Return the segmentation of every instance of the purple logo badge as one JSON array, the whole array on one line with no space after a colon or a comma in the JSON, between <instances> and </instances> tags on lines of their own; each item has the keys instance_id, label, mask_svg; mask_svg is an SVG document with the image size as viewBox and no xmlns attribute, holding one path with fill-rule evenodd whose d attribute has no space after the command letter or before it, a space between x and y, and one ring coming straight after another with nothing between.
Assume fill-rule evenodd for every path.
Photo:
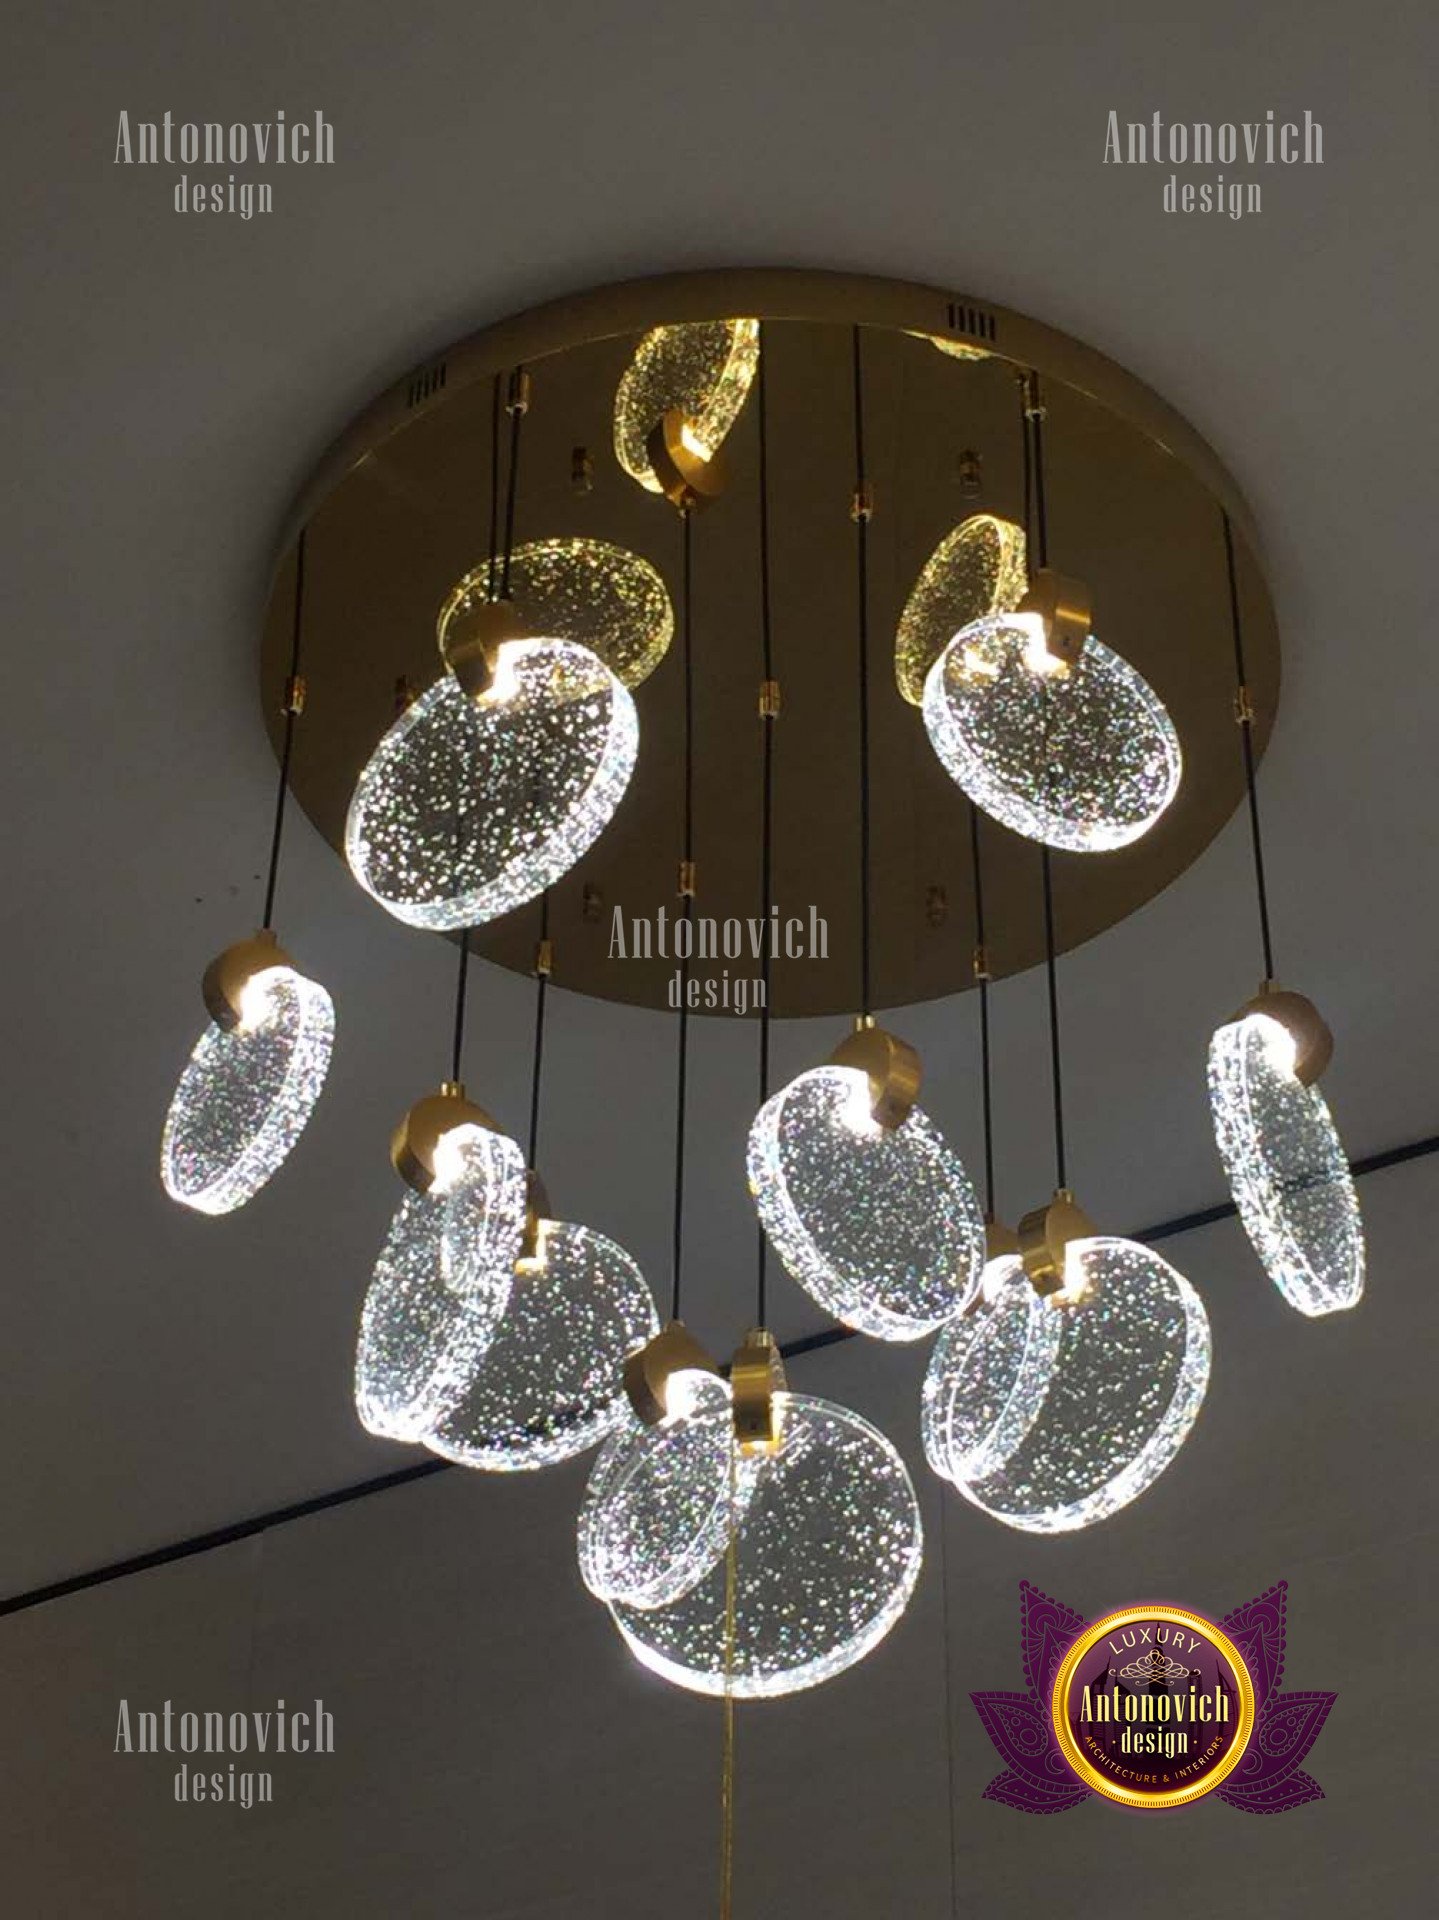
<instances>
[{"instance_id":1,"label":"purple logo badge","mask_svg":"<svg viewBox=\"0 0 1439 1920\"><path fill-rule=\"evenodd\" d=\"M1284 1660L1287 1584L1283 1581L1214 1624L1189 1610L1155 1602L1126 1607L1088 1624L1076 1611L1021 1582L1021 1642L1027 1693L977 1692L971 1698L1007 1768L986 1787L985 1796L1033 1814L1064 1811L1095 1793L1134 1808L1162 1808L1190 1804L1211 1792L1245 1812L1278 1813L1324 1795L1313 1778L1299 1769L1336 1698L1332 1693L1278 1693Z\"/></svg>"}]
</instances>

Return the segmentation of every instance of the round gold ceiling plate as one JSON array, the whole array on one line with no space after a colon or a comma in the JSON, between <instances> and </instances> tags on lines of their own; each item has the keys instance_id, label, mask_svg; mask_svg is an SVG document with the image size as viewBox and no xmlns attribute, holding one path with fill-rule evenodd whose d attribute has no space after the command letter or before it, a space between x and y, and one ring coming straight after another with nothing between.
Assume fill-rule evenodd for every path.
<instances>
[{"instance_id":1,"label":"round gold ceiling plate","mask_svg":"<svg viewBox=\"0 0 1439 1920\"><path fill-rule=\"evenodd\" d=\"M293 610L294 535L307 525L303 661L309 696L292 773L296 800L337 850L356 777L394 716L397 683L423 689L438 676L435 618L458 581L487 558L492 381L522 364L532 376L518 479L516 542L578 537L624 547L653 565L680 607L681 516L621 469L614 455L614 396L638 341L654 326L751 316L762 322L768 428L773 677L784 694L780 718L762 722L757 414L752 392L723 443L727 488L693 525L696 921L714 923L714 952L690 964L695 1012L753 1011L758 1002L761 727L774 726L774 889L780 937L770 1001L777 1016L854 1013L859 996L859 805L852 327L862 327L868 470L875 510L868 521L874 1005L894 1008L968 988L975 940L966 799L934 758L919 714L895 686L894 642L911 588L941 540L976 512L1023 521L1020 370L1037 370L1043 385L1050 564L1088 585L1098 635L1142 674L1169 709L1184 753L1178 797L1144 838L1114 853L1053 856L1058 944L1070 949L1134 912L1190 867L1243 800L1221 512L1233 521L1256 750L1266 746L1280 692L1279 640L1248 507L1207 442L1151 390L1096 351L1036 321L966 294L847 274L762 270L678 275L598 289L499 323L457 344L382 394L337 441L297 498L271 591L260 666L264 713L278 752ZM681 839L683 669L677 640L638 690L640 761L612 825L550 896L554 983L598 998L674 1006L680 963L672 945ZM1044 954L1038 849L988 820L982 833L991 978L1032 967ZM476 931L473 950L518 972L533 970L538 904Z\"/></svg>"}]
</instances>

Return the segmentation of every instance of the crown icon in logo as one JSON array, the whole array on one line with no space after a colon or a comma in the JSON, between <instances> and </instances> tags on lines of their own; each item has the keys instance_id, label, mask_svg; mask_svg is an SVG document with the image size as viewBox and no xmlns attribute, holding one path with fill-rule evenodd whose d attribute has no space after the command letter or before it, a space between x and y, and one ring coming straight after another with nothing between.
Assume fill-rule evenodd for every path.
<instances>
[{"instance_id":1,"label":"crown icon in logo","mask_svg":"<svg viewBox=\"0 0 1439 1920\"><path fill-rule=\"evenodd\" d=\"M1157 1682L1175 1681L1189 1678L1196 1671L1182 1665L1156 1648L1119 1670L1119 1677L1123 1679Z\"/></svg>"}]
</instances>

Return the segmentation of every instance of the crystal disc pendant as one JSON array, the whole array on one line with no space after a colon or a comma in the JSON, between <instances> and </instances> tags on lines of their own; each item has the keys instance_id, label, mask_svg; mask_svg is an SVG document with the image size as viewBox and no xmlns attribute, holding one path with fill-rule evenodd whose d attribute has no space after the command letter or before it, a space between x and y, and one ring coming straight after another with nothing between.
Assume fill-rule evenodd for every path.
<instances>
[{"instance_id":1,"label":"crystal disc pendant","mask_svg":"<svg viewBox=\"0 0 1439 1920\"><path fill-rule=\"evenodd\" d=\"M447 672L388 730L359 777L346 822L346 858L359 883L397 918L422 928L446 930L483 924L536 896L567 872L598 838L624 796L638 753L638 724L633 698L619 680L589 648L563 639L516 639L501 645L491 688L472 700Z\"/></svg>"},{"instance_id":2,"label":"crystal disc pendant","mask_svg":"<svg viewBox=\"0 0 1439 1920\"><path fill-rule=\"evenodd\" d=\"M759 359L759 322L751 318L678 324L656 328L642 337L617 389L614 410L614 446L620 467L650 492L664 491L646 450L650 432L668 411L682 412L695 454L706 460L713 459L737 419L752 385Z\"/></svg>"},{"instance_id":3,"label":"crystal disc pendant","mask_svg":"<svg viewBox=\"0 0 1439 1920\"><path fill-rule=\"evenodd\" d=\"M516 545L510 559L508 598L522 632L557 636L591 649L631 690L649 676L664 658L675 632L673 610L663 580L654 566L640 555L601 540L565 536ZM453 625L462 628L468 614L492 601L499 565L488 558L458 581L441 608L438 625L442 648Z\"/></svg>"},{"instance_id":4,"label":"crystal disc pendant","mask_svg":"<svg viewBox=\"0 0 1439 1920\"><path fill-rule=\"evenodd\" d=\"M625 1359L659 1331L653 1301L637 1265L622 1248L602 1234L572 1223L548 1220L540 1222L540 1250L535 1259L519 1262L501 1318L457 1401L424 1438L430 1450L456 1463L486 1471L521 1471L553 1465L598 1445L628 1414L621 1380Z\"/></svg>"},{"instance_id":5,"label":"crystal disc pendant","mask_svg":"<svg viewBox=\"0 0 1439 1920\"><path fill-rule=\"evenodd\" d=\"M1233 1199L1250 1241L1265 1270L1291 1306L1313 1317L1354 1306L1362 1295L1365 1277L1365 1242L1354 1180L1323 1094L1296 1076L1294 1039L1282 1024L1258 1012L1219 1027L1210 1042L1208 1075L1211 1107L1216 1139Z\"/></svg>"},{"instance_id":6,"label":"crystal disc pendant","mask_svg":"<svg viewBox=\"0 0 1439 1920\"><path fill-rule=\"evenodd\" d=\"M525 1227L527 1186L524 1158L513 1140L488 1128L462 1126L446 1137L445 1147L457 1170L445 1188L407 1194L396 1213L373 1274L362 1312L356 1360L355 1401L361 1422L373 1434L419 1442L462 1400L475 1369L495 1335L510 1298L513 1270Z\"/></svg>"},{"instance_id":7,"label":"crystal disc pendant","mask_svg":"<svg viewBox=\"0 0 1439 1920\"><path fill-rule=\"evenodd\" d=\"M1175 797L1183 763L1178 738L1166 709L1144 678L1091 634L1072 665L1055 671L1027 617L1000 613L974 622L956 634L926 677L922 706L930 741L947 772L976 804L1012 830L1054 848L1097 853L1130 844L1149 830Z\"/></svg>"},{"instance_id":8,"label":"crystal disc pendant","mask_svg":"<svg viewBox=\"0 0 1439 1920\"><path fill-rule=\"evenodd\" d=\"M761 1224L791 1276L831 1315L866 1335L900 1341L920 1339L960 1310L977 1288L984 1257L984 1222L966 1170L927 1116L916 1106L899 1127L885 1127L872 1118L868 1076L858 1068L828 1065L805 1072L765 1103L752 1124L748 1147L748 1176Z\"/></svg>"},{"instance_id":9,"label":"crystal disc pendant","mask_svg":"<svg viewBox=\"0 0 1439 1920\"><path fill-rule=\"evenodd\" d=\"M897 629L895 647L895 674L900 693L913 705L922 705L927 674L957 632L984 618L1016 609L1027 590L1026 540L1022 528L994 515L976 514L964 519L935 548L910 592Z\"/></svg>"},{"instance_id":10,"label":"crystal disc pendant","mask_svg":"<svg viewBox=\"0 0 1439 1920\"><path fill-rule=\"evenodd\" d=\"M731 1392L726 1380L696 1371L671 1379L670 1405L679 1397L680 1407L661 1425L649 1426L629 1418L606 1443L592 1469L577 1527L579 1567L586 1585L597 1598L647 1611L679 1600L718 1565L727 1548L732 1511L741 1519L754 1485L757 1461L735 1451Z\"/></svg>"},{"instance_id":11,"label":"crystal disc pendant","mask_svg":"<svg viewBox=\"0 0 1439 1920\"><path fill-rule=\"evenodd\" d=\"M931 1357L922 1396L922 1438L929 1465L975 1505L1011 1527L1035 1533L1069 1532L1102 1520L1140 1496L1169 1464L1193 1426L1207 1389L1211 1354L1209 1323L1201 1300L1188 1281L1152 1250L1127 1239L1099 1236L1070 1243L1062 1305L1035 1293L1017 1257L993 1262L980 1303L944 1328Z\"/></svg>"},{"instance_id":12,"label":"crystal disc pendant","mask_svg":"<svg viewBox=\"0 0 1439 1920\"><path fill-rule=\"evenodd\" d=\"M284 1162L304 1128L323 1087L334 1041L334 1009L326 989L287 966L274 966L255 973L245 987L239 1024L228 1029L213 1022L200 1038L180 1078L164 1124L160 1169L165 1190L173 1199L207 1214L223 1214L250 1200Z\"/></svg>"},{"instance_id":13,"label":"crystal disc pendant","mask_svg":"<svg viewBox=\"0 0 1439 1920\"><path fill-rule=\"evenodd\" d=\"M904 1612L922 1562L922 1529L917 1500L903 1461L887 1439L859 1416L828 1400L787 1393L776 1396L782 1422L779 1451L747 1462L754 1477L741 1511L737 1500L732 1528L735 1558L733 1631L726 1631L730 1527L718 1559L681 1597L667 1605L646 1609L611 1601L611 1616L636 1657L661 1677L702 1695L724 1695L727 1667L734 1698L770 1698L820 1684L858 1662L880 1642ZM739 1479L738 1449L733 1443L736 1485Z\"/></svg>"}]
</instances>

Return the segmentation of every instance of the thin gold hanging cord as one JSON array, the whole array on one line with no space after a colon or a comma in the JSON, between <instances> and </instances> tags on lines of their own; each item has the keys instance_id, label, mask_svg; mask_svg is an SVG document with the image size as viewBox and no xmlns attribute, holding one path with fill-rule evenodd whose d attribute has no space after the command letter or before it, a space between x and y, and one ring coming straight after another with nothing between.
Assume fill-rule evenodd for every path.
<instances>
[{"instance_id":1,"label":"thin gold hanging cord","mask_svg":"<svg viewBox=\"0 0 1439 1920\"><path fill-rule=\"evenodd\" d=\"M738 1538L737 1492L737 1444L732 1435L729 1450L729 1533L726 1557L724 1649L723 1746L721 1786L720 1920L732 1920L734 1829L735 1759L734 1673L737 1636Z\"/></svg>"},{"instance_id":2,"label":"thin gold hanging cord","mask_svg":"<svg viewBox=\"0 0 1439 1920\"><path fill-rule=\"evenodd\" d=\"M947 1503L941 1496L939 1525L942 1601L941 1625L947 1779L951 1912L956 1920L959 1914L953 1701L949 1620L949 1574L947 1552Z\"/></svg>"}]
</instances>

